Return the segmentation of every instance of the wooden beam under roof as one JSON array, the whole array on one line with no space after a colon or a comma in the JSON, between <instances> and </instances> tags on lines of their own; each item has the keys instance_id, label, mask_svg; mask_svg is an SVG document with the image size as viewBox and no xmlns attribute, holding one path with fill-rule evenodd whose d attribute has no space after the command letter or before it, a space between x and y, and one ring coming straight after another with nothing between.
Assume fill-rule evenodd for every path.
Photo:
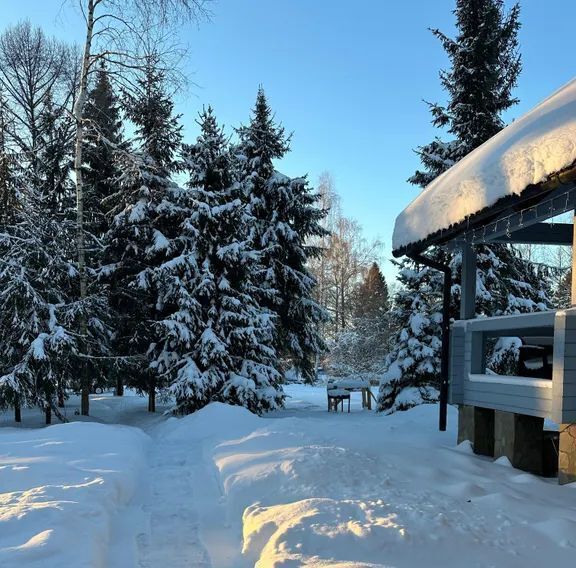
<instances>
[{"instance_id":1,"label":"wooden beam under roof","mask_svg":"<svg viewBox=\"0 0 576 568\"><path fill-rule=\"evenodd\" d=\"M515 230L509 236L505 235L492 239L488 242L503 243L526 244L557 245L562 245L571 246L573 242L573 224L569 223L544 223L540 222L533 225Z\"/></svg>"}]
</instances>

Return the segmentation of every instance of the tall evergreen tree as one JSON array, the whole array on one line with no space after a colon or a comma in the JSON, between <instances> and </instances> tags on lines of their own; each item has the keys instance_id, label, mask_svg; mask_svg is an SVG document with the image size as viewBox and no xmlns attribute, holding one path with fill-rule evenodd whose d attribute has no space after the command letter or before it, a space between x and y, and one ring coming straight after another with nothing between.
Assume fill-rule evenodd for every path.
<instances>
[{"instance_id":1,"label":"tall evergreen tree","mask_svg":"<svg viewBox=\"0 0 576 568\"><path fill-rule=\"evenodd\" d=\"M73 123L64 108L55 104L52 94L49 90L42 105L38 121L38 136L37 141L38 149L36 157L34 183L39 191L47 209L52 214L60 213L72 206L73 186L70 176L72 165L73 141Z\"/></svg>"},{"instance_id":2,"label":"tall evergreen tree","mask_svg":"<svg viewBox=\"0 0 576 568\"><path fill-rule=\"evenodd\" d=\"M331 347L330 364L336 372L343 375L364 376L369 380L377 377L383 372L383 361L388 351L391 325L390 306L387 283L377 263L375 261L367 271L362 282L357 287L354 299L354 315L351 328L344 330L337 334L335 341Z\"/></svg>"},{"instance_id":3,"label":"tall evergreen tree","mask_svg":"<svg viewBox=\"0 0 576 568\"><path fill-rule=\"evenodd\" d=\"M29 164L30 177L35 203L52 222L52 228L58 227L58 231L53 238L57 241L63 255L65 250L68 259L74 257L73 243L77 232L77 227L74 221L76 202L74 198L74 186L70 175L73 163L75 123L63 105L55 102L51 91L48 91L42 103L38 118L36 143L38 147L35 157ZM86 359L87 354L107 353L110 332L108 316L101 311L106 304L105 291L98 287L92 266L86 273L87 293L77 302L73 302L72 298L78 298L79 284L76 278L65 279L60 282L63 287L59 291L62 297L68 298L78 309L78 316L69 322L69 332L78 334L83 339L73 348L83 355L77 362L76 374L82 376L82 411L87 413L90 384L96 381L104 382L103 366L94 364L98 359ZM107 341L91 342L91 328L92 322L101 321L103 317L106 324L100 336ZM63 398L61 389L59 403L63 405Z\"/></svg>"},{"instance_id":4,"label":"tall evergreen tree","mask_svg":"<svg viewBox=\"0 0 576 568\"><path fill-rule=\"evenodd\" d=\"M321 254L318 248L305 244L313 237L323 236L325 232L320 223L326 212L317 207L318 196L312 193L305 178L291 179L275 170L274 161L282 158L289 151L289 138L282 127L277 125L262 88L260 87L250 124L239 129L240 143L238 149L240 177L250 214L254 219L252 226L251 240L255 249L261 253L261 281L266 292L260 302L277 316L275 327L275 344L278 354L299 370L307 380L314 380L314 358L326 348L318 332L318 324L326 319L326 314L313 298L313 291L316 281L306 266L308 259Z\"/></svg>"},{"instance_id":5,"label":"tall evergreen tree","mask_svg":"<svg viewBox=\"0 0 576 568\"><path fill-rule=\"evenodd\" d=\"M53 411L62 419L56 405L62 401L64 389L73 385L79 364L84 361L87 346L95 354L102 353L107 343L109 332L106 321L107 305L101 296L89 296L81 301L71 300L78 287L78 273L69 259L72 255L71 242L62 236L62 222L47 210L44 195L33 187L27 186L24 180L33 177L23 175L16 179L18 185L14 206L3 224L0 235L0 334L3 338L0 344L0 405L11 405L17 409L17 420L21 405L35 405L45 410L48 423ZM81 342L78 330L81 319L87 322Z\"/></svg>"},{"instance_id":6,"label":"tall evergreen tree","mask_svg":"<svg viewBox=\"0 0 576 568\"><path fill-rule=\"evenodd\" d=\"M164 74L155 67L155 60L152 56L138 82L137 94L126 95L124 103L127 116L135 127L134 151L120 153L117 168L123 173L118 180L118 190L111 198L113 220L104 240L106 246L102 276L110 286L111 303L119 322L116 332L116 352L132 363L130 375L132 386L149 395L149 411L155 411L156 390L161 384L163 376L153 357L153 351L158 339L154 324L163 301L156 283L150 279L150 271L172 258L176 253L172 247L177 240L182 213L176 202L181 189L171 180L171 175L178 170L177 154L181 143L181 128L178 119L173 113L173 103L167 91Z\"/></svg>"},{"instance_id":7,"label":"tall evergreen tree","mask_svg":"<svg viewBox=\"0 0 576 568\"><path fill-rule=\"evenodd\" d=\"M234 181L233 167L227 140L217 123L212 108L200 114L201 133L194 145L185 148L185 162L190 174L188 191L182 194L180 202L182 210L190 210L191 216L183 220L179 240L186 243L176 262L166 263L151 271L151 277L163 292L163 318L158 324L159 334L165 338L157 344L156 355L159 366L173 377L170 389L176 400L175 413L189 413L215 400L244 406L256 413L276 408L282 404L283 396L279 383L280 375L274 368L275 354L272 344L273 330L271 315L257 303L262 291L257 277L258 259L248 238L253 219L248 214L241 198L242 187Z\"/></svg>"},{"instance_id":8,"label":"tall evergreen tree","mask_svg":"<svg viewBox=\"0 0 576 568\"><path fill-rule=\"evenodd\" d=\"M85 111L86 121L88 125L85 141L86 146L83 153L86 165L84 179L86 186L85 207L90 231L100 238L108 228L109 219L107 203L110 197L117 191L116 183L119 176L118 163L114 154L124 149L120 104L111 84L108 71L104 65L98 69L93 87L89 93Z\"/></svg>"},{"instance_id":9,"label":"tall evergreen tree","mask_svg":"<svg viewBox=\"0 0 576 568\"><path fill-rule=\"evenodd\" d=\"M367 318L371 319L380 317L388 311L389 307L389 295L387 283L377 263L373 262L367 272L363 282L359 286L355 301L355 318L359 319Z\"/></svg>"},{"instance_id":10,"label":"tall evergreen tree","mask_svg":"<svg viewBox=\"0 0 576 568\"><path fill-rule=\"evenodd\" d=\"M86 237L88 241L87 260L89 275L101 265L103 258L102 239L110 227L111 219L110 212L112 197L118 190L117 184L120 177L117 155L129 149L123 138L120 102L114 91L107 68L103 63L96 73L95 81L88 95L85 112L87 128L84 140L85 146L83 153L85 164L84 173L85 195L84 202ZM129 373L129 369L117 359L110 359L101 363L102 373L108 383L114 385L116 395L121 396L124 392L123 376ZM112 321L113 328L119 327L120 322ZM114 335L120 330L115 328Z\"/></svg>"},{"instance_id":11,"label":"tall evergreen tree","mask_svg":"<svg viewBox=\"0 0 576 568\"><path fill-rule=\"evenodd\" d=\"M17 191L16 174L16 162L14 153L10 147L9 136L9 131L12 125L12 121L9 118L5 100L2 89L0 87L0 228L11 220L13 212L16 206L16 195Z\"/></svg>"},{"instance_id":12,"label":"tall evergreen tree","mask_svg":"<svg viewBox=\"0 0 576 568\"><path fill-rule=\"evenodd\" d=\"M409 182L424 187L470 152L492 137L505 126L501 115L519 101L511 95L521 70L521 59L518 49L518 38L520 7L517 3L506 14L503 0L457 0L455 11L457 34L453 40L437 29L431 31L439 39L450 60L451 68L440 72L441 85L448 95L447 105L429 104L434 126L445 129L452 137L448 142L436 138L432 143L417 150L425 167L424 171L418 170Z\"/></svg>"},{"instance_id":13,"label":"tall evergreen tree","mask_svg":"<svg viewBox=\"0 0 576 568\"><path fill-rule=\"evenodd\" d=\"M434 400L436 394L434 388L438 383L440 368L439 354L441 349L440 328L442 317L442 298L437 295L438 284L443 279L441 274L427 267L413 266L411 261L404 258L397 262L400 287L395 296L394 306L391 315L396 327L395 336L392 341L392 348L385 361L386 371L381 381L378 400L379 410L389 412L406 409L417 404Z\"/></svg>"},{"instance_id":14,"label":"tall evergreen tree","mask_svg":"<svg viewBox=\"0 0 576 568\"><path fill-rule=\"evenodd\" d=\"M518 51L519 7L516 3L506 15L503 0L457 0L455 14L458 33L454 40L437 30L432 31L439 38L451 61L451 70L440 72L441 83L448 95L447 105L430 104L434 125L445 129L453 138L446 142L437 137L432 143L417 150L425 169L417 171L408 181L424 187L504 127L502 113L518 102L512 95L522 65ZM545 309L549 306L548 291L540 281L538 272L512 248L506 245L477 246L477 313L489 316ZM420 367L410 368L411 363L418 360L419 330L409 323L417 316L405 310L397 313L396 320L400 327L387 363L389 371L383 379L380 395L380 409L387 410L394 408L394 399L401 391L398 386L412 384L438 386L439 380L438 372L419 374ZM435 279L434 289L426 302L420 300L420 282L429 269L417 266L413 261L403 260L402 269L412 277L399 279L404 287L396 299L396 304L406 303L412 297L413 309L419 310L419 320L434 323L437 304L442 295L442 278ZM454 318L458 316L458 303L460 296L461 254L451 257L441 250L435 249L429 253L439 261L450 264L454 283L451 310ZM514 354L491 354L509 360ZM441 330L438 320L435 334L440 338ZM434 355L439 363L440 349L439 344Z\"/></svg>"},{"instance_id":15,"label":"tall evergreen tree","mask_svg":"<svg viewBox=\"0 0 576 568\"><path fill-rule=\"evenodd\" d=\"M102 352L107 343L106 304L101 296L91 296L80 302L72 300L78 289L78 273L69 259L73 256L72 241L66 219L61 213L69 183L67 179L69 158L69 145L63 133L66 129L64 114L54 105L48 93L38 120L38 154L34 165L23 155L11 151L14 144L10 144L11 124L6 119L5 108L0 99L0 198L3 207L0 220L0 334L4 338L0 342L0 405L14 405L19 420L21 405L37 405L45 410L49 423L53 411L62 419L56 405L62 403L65 388L73 385L79 364L84 360L85 352L79 340L79 320L84 318L87 323L83 332L82 344L91 346L94 353Z\"/></svg>"}]
</instances>

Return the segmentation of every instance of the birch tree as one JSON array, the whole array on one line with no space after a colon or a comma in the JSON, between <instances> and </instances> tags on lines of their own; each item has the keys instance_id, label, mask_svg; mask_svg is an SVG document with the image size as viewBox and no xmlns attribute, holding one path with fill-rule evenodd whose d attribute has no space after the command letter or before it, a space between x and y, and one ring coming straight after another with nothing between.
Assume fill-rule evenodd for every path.
<instances>
[{"instance_id":1,"label":"birch tree","mask_svg":"<svg viewBox=\"0 0 576 568\"><path fill-rule=\"evenodd\" d=\"M144 69L146 61L138 52L138 48L148 34L156 32L167 25L188 20L196 20L207 15L207 0L72 0L79 8L84 19L85 33L78 86L75 96L72 114L76 123L74 162L76 197L76 217L77 233L76 238L77 258L80 283L79 292L81 300L86 298L88 286L86 264L86 240L84 222L84 205L85 191L82 171L84 142L87 128L86 117L86 107L90 77L97 71L100 63L104 62L116 80L129 82L129 70ZM82 382L81 414L89 415L89 380L84 372ZM85 334L85 329L81 329L81 335Z\"/></svg>"}]
</instances>

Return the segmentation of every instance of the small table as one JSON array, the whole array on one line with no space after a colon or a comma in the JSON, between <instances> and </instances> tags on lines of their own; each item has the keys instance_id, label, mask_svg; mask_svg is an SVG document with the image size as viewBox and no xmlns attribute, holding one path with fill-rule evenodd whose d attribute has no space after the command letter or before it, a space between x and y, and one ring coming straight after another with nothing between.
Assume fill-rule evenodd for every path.
<instances>
[{"instance_id":1,"label":"small table","mask_svg":"<svg viewBox=\"0 0 576 568\"><path fill-rule=\"evenodd\" d=\"M354 392L362 392L362 408L372 409L372 399L376 400L371 390L369 381L355 380L351 379L349 380L344 380L329 382L327 386L328 391L336 389L340 391L345 391L349 393Z\"/></svg>"},{"instance_id":2,"label":"small table","mask_svg":"<svg viewBox=\"0 0 576 568\"><path fill-rule=\"evenodd\" d=\"M348 402L348 413L350 413L350 402L351 396L349 391L343 389L335 388L331 389L327 389L328 405L328 411L335 410L333 411L338 412L338 406L342 406L341 407L342 412L344 412L344 401L347 400Z\"/></svg>"}]
</instances>

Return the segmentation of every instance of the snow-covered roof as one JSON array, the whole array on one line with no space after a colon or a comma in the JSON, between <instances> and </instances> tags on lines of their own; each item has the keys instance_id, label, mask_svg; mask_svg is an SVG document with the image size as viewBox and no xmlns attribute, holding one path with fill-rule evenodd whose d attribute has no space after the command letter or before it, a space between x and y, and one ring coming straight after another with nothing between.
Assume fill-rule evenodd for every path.
<instances>
[{"instance_id":1,"label":"snow-covered roof","mask_svg":"<svg viewBox=\"0 0 576 568\"><path fill-rule=\"evenodd\" d=\"M397 217L393 235L393 250L397 250L425 239L433 234L446 229L493 205L502 198L512 195L519 195L529 186L543 182L552 175L572 165L576 160L576 78L497 134L427 186L409 206Z\"/></svg>"}]
</instances>

